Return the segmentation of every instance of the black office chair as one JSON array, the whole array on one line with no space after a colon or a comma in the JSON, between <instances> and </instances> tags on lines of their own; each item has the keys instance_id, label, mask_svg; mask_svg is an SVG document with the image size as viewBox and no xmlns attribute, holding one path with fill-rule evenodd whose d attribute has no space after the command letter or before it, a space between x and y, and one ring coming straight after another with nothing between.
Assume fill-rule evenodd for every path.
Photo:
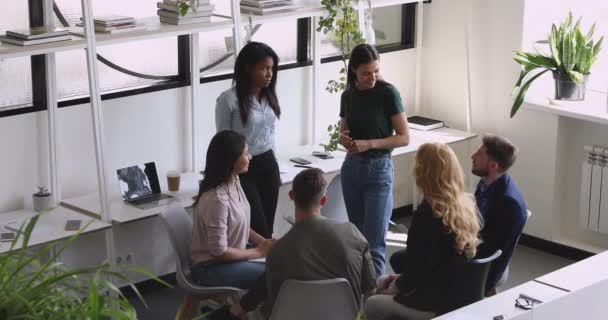
<instances>
[{"instance_id":1,"label":"black office chair","mask_svg":"<svg viewBox=\"0 0 608 320\"><path fill-rule=\"evenodd\" d=\"M458 276L456 280L450 289L442 307L440 314L444 314L481 300L485 297L485 289L487 278L491 264L495 260L502 254L502 250L498 250L490 255L484 252L478 252L476 258L461 266L455 271Z\"/></svg>"}]
</instances>

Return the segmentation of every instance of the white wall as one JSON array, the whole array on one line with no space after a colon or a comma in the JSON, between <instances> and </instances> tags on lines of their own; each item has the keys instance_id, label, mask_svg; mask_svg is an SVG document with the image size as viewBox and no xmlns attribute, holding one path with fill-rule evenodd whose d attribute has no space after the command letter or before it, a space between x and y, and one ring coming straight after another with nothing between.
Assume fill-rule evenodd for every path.
<instances>
[{"instance_id":1,"label":"white wall","mask_svg":"<svg viewBox=\"0 0 608 320\"><path fill-rule=\"evenodd\" d=\"M478 0L464 1L435 0L425 11L422 86L422 109L428 115L443 119L457 128L465 129L464 108L464 25L467 8L471 13L471 55L473 131L480 133L490 132L506 136L520 148L519 158L510 172L522 191L533 215L524 229L527 234L589 250L608 248L608 236L581 230L577 224L582 149L584 144L605 143L608 133L608 129L582 121L564 119L552 114L521 109L513 119L508 118L512 101L511 93L520 68L512 59L512 52L528 46L523 38L524 20L535 18L529 12L524 14L527 1Z\"/></svg>"}]
</instances>

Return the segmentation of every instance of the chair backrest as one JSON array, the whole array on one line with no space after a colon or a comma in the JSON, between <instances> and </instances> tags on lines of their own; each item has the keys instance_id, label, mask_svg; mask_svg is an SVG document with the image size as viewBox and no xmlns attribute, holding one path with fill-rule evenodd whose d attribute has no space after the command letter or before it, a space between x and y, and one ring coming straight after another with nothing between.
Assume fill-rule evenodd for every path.
<instances>
[{"instance_id":1,"label":"chair backrest","mask_svg":"<svg viewBox=\"0 0 608 320\"><path fill-rule=\"evenodd\" d=\"M177 269L178 277L183 276L188 277L191 265L190 250L191 245L193 224L192 219L181 205L177 204L170 204L165 211L160 213L161 220L164 224L169 236L172 245L177 255Z\"/></svg>"},{"instance_id":2,"label":"chair backrest","mask_svg":"<svg viewBox=\"0 0 608 320\"><path fill-rule=\"evenodd\" d=\"M340 174L337 174L330 183L326 191L327 201L326 205L322 207L321 211L321 215L327 218L339 221L343 221L345 222L349 221L344 200L343 195L341 180Z\"/></svg>"},{"instance_id":3,"label":"chair backrest","mask_svg":"<svg viewBox=\"0 0 608 320\"><path fill-rule=\"evenodd\" d=\"M273 320L308 320L312 319L325 320L355 320L358 311L351 287L346 279L340 278L333 279L310 281L288 280L283 282L278 295L274 303L270 319Z\"/></svg>"},{"instance_id":4,"label":"chair backrest","mask_svg":"<svg viewBox=\"0 0 608 320\"><path fill-rule=\"evenodd\" d=\"M478 253L476 258L458 267L455 271L457 275L455 282L451 287L444 302L445 302L440 311L441 314L449 312L481 300L485 297L485 292L486 282L490 267L492 262L498 258L502 254L502 250L498 250L489 256L482 252Z\"/></svg>"}]
</instances>

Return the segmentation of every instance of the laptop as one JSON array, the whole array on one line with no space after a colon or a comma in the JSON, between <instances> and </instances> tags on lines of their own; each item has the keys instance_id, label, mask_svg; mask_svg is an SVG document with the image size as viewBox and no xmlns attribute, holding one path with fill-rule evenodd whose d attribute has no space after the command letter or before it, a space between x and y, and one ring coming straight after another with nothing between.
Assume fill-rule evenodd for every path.
<instances>
[{"instance_id":1,"label":"laptop","mask_svg":"<svg viewBox=\"0 0 608 320\"><path fill-rule=\"evenodd\" d=\"M161 193L156 167L154 162L150 162L143 165L137 165L117 170L117 174L122 197L125 203L136 207L143 210L165 205L171 203L174 199L172 196Z\"/></svg>"}]
</instances>

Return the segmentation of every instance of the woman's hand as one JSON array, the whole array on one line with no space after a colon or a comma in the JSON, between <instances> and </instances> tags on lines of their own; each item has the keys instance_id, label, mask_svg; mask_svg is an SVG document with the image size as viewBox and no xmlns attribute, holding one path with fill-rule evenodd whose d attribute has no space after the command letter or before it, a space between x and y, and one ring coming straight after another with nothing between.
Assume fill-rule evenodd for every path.
<instances>
[{"instance_id":1,"label":"woman's hand","mask_svg":"<svg viewBox=\"0 0 608 320\"><path fill-rule=\"evenodd\" d=\"M258 245L255 249L258 251L261 257L266 257L270 249L274 244L277 241L273 239L266 239L266 240L259 244Z\"/></svg>"},{"instance_id":2,"label":"woman's hand","mask_svg":"<svg viewBox=\"0 0 608 320\"><path fill-rule=\"evenodd\" d=\"M345 130L340 132L340 136L339 143L343 146L348 150L350 151L351 147L352 149L353 139L349 136L350 132L349 130Z\"/></svg>"},{"instance_id":3,"label":"woman's hand","mask_svg":"<svg viewBox=\"0 0 608 320\"><path fill-rule=\"evenodd\" d=\"M384 281L380 286L378 289L378 293L382 294L389 293L388 291L391 285L398 277L398 275L396 274L389 274L391 275L387 275L385 280Z\"/></svg>"},{"instance_id":4,"label":"woman's hand","mask_svg":"<svg viewBox=\"0 0 608 320\"><path fill-rule=\"evenodd\" d=\"M358 153L364 152L374 148L372 142L372 140L353 140L350 149L348 149L349 152Z\"/></svg>"}]
</instances>

